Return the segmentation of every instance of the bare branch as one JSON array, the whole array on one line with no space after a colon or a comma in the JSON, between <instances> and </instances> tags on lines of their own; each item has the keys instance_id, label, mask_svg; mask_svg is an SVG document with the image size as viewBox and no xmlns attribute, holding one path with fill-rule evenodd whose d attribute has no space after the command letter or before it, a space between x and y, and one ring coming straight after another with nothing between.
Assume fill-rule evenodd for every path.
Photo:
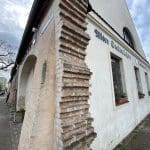
<instances>
[{"instance_id":1,"label":"bare branch","mask_svg":"<svg viewBox=\"0 0 150 150\"><path fill-rule=\"evenodd\" d=\"M0 56L1 58L9 56L9 55L3 52L0 52L4 54L0 54Z\"/></svg>"},{"instance_id":2,"label":"bare branch","mask_svg":"<svg viewBox=\"0 0 150 150\"><path fill-rule=\"evenodd\" d=\"M0 70L4 70L7 69L12 65L14 65L14 63L10 63L2 67L0 67Z\"/></svg>"},{"instance_id":3,"label":"bare branch","mask_svg":"<svg viewBox=\"0 0 150 150\"><path fill-rule=\"evenodd\" d=\"M0 40L0 70L7 71L10 67L10 66L14 64L15 55L14 50L15 48L4 41Z\"/></svg>"}]
</instances>

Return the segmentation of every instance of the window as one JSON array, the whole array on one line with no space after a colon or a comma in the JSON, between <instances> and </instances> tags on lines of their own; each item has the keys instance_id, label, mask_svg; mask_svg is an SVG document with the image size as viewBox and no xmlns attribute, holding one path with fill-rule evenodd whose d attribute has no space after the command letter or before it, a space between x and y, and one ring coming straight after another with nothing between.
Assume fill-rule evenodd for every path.
<instances>
[{"instance_id":1,"label":"window","mask_svg":"<svg viewBox=\"0 0 150 150\"><path fill-rule=\"evenodd\" d=\"M47 66L47 62L45 61L42 68L42 72L41 83L44 84L45 82L46 76Z\"/></svg>"},{"instance_id":2,"label":"window","mask_svg":"<svg viewBox=\"0 0 150 150\"><path fill-rule=\"evenodd\" d=\"M134 44L133 39L130 32L128 28L124 27L126 28L123 28L123 33L124 39L134 50Z\"/></svg>"},{"instance_id":3,"label":"window","mask_svg":"<svg viewBox=\"0 0 150 150\"><path fill-rule=\"evenodd\" d=\"M150 97L150 88L148 75L145 71L145 78L147 86L148 94Z\"/></svg>"},{"instance_id":4,"label":"window","mask_svg":"<svg viewBox=\"0 0 150 150\"><path fill-rule=\"evenodd\" d=\"M125 103L128 102L127 97L125 86L124 78L123 73L122 60L119 58L113 55L112 54L111 59L112 72L113 78L113 83L114 87L115 99L116 105L120 105Z\"/></svg>"},{"instance_id":5,"label":"window","mask_svg":"<svg viewBox=\"0 0 150 150\"><path fill-rule=\"evenodd\" d=\"M137 85L138 95L140 99L143 98L144 98L145 94L143 93L141 81L139 69L140 68L134 67L135 73L136 83Z\"/></svg>"}]
</instances>

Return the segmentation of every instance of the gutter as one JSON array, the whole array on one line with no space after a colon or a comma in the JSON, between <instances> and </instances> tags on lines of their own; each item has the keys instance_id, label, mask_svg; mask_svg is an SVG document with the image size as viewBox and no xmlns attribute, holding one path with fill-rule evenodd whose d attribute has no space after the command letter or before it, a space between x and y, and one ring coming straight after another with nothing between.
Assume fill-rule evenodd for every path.
<instances>
[{"instance_id":1,"label":"gutter","mask_svg":"<svg viewBox=\"0 0 150 150\"><path fill-rule=\"evenodd\" d=\"M44 8L44 4L46 4L48 3L47 7L51 5L50 4L55 0L43 0L45 1L39 0L34 0L29 16L29 17L24 33L21 42L17 55L14 67L12 68L10 82L12 81L14 75L16 74L18 65L21 63L26 53L26 51L28 48L30 42L34 33L33 34L32 29L33 27L37 28L39 24L40 16L42 16L46 10ZM93 9L91 4L90 4L89 0L87 0L88 2L88 10L86 11L90 12L91 11L103 21L111 30L115 33L127 44L142 58L149 64L149 62L136 50L131 47L117 31L101 16ZM43 9L45 10L42 10Z\"/></svg>"}]
</instances>

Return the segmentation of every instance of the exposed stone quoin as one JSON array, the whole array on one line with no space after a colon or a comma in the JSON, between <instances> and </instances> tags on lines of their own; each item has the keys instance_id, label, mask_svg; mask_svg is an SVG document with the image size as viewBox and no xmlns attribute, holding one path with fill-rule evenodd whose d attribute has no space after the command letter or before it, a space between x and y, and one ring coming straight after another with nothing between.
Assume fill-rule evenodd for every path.
<instances>
[{"instance_id":1,"label":"exposed stone quoin","mask_svg":"<svg viewBox=\"0 0 150 150\"><path fill-rule=\"evenodd\" d=\"M85 63L86 51L90 38L86 32L87 28L87 23L86 21L89 8L89 2L86 0L48 0L44 1L40 0L34 2L23 38L12 74L12 81L11 94L8 100L10 104L14 101L14 105L16 109L15 118L19 118L19 112L23 113L21 120L21 122L23 117L23 122L19 141L18 150L32 149L47 150L51 149L56 150L89 150L96 135L92 126L93 119L90 114L88 101L91 94L89 90L90 85L89 81L91 77L92 73ZM37 28L36 33L31 32L33 28ZM40 34L43 29L44 27L44 32Z\"/></svg>"},{"instance_id":2,"label":"exposed stone quoin","mask_svg":"<svg viewBox=\"0 0 150 150\"><path fill-rule=\"evenodd\" d=\"M93 120L90 115L89 110L89 106L88 101L90 94L89 89L90 85L89 82L91 73L85 62L86 50L88 43L90 39L89 35L86 32L87 27L86 18L88 11L88 1L84 0L79 0L75 1L69 0L61 0L59 5L60 9L59 15L60 19L57 23L57 27L61 26L60 28L56 29L58 34L59 39L58 50L58 58L61 62L59 67L59 64L57 68L58 73L62 67L62 73L57 78L62 86L58 91L61 91L61 94L57 97L58 99L60 109L59 116L60 121L61 137L62 141L61 145L63 145L63 149L90 149L90 145L94 139L96 134L95 135L94 130L91 124Z\"/></svg>"}]
</instances>

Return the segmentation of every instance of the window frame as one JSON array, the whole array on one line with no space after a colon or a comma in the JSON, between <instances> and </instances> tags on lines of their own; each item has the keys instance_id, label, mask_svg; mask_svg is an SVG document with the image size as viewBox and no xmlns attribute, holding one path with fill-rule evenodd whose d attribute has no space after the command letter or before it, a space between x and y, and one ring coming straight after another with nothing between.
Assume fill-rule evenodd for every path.
<instances>
[{"instance_id":1,"label":"window frame","mask_svg":"<svg viewBox=\"0 0 150 150\"><path fill-rule=\"evenodd\" d=\"M147 88L148 94L149 97L150 95L150 88L149 77L147 72L145 72L145 79Z\"/></svg>"},{"instance_id":2,"label":"window frame","mask_svg":"<svg viewBox=\"0 0 150 150\"><path fill-rule=\"evenodd\" d=\"M119 106L129 102L128 100L127 91L126 85L125 78L124 70L123 59L119 57L112 53L110 53L111 65L112 80L113 86L113 90L115 102L115 106ZM119 65L120 75L121 78L120 79L121 81L122 95L118 96L118 99L116 96L115 85L114 80L114 76L112 63L112 59L117 59L115 60L119 61Z\"/></svg>"},{"instance_id":3,"label":"window frame","mask_svg":"<svg viewBox=\"0 0 150 150\"><path fill-rule=\"evenodd\" d=\"M127 27L124 27L123 30L123 36L124 40L129 46L135 50L135 45L132 35L130 31Z\"/></svg>"},{"instance_id":4,"label":"window frame","mask_svg":"<svg viewBox=\"0 0 150 150\"><path fill-rule=\"evenodd\" d=\"M138 67L134 66L134 70L136 83L138 96L139 99L143 99L145 96L143 89L143 87L141 77L140 69Z\"/></svg>"}]
</instances>

